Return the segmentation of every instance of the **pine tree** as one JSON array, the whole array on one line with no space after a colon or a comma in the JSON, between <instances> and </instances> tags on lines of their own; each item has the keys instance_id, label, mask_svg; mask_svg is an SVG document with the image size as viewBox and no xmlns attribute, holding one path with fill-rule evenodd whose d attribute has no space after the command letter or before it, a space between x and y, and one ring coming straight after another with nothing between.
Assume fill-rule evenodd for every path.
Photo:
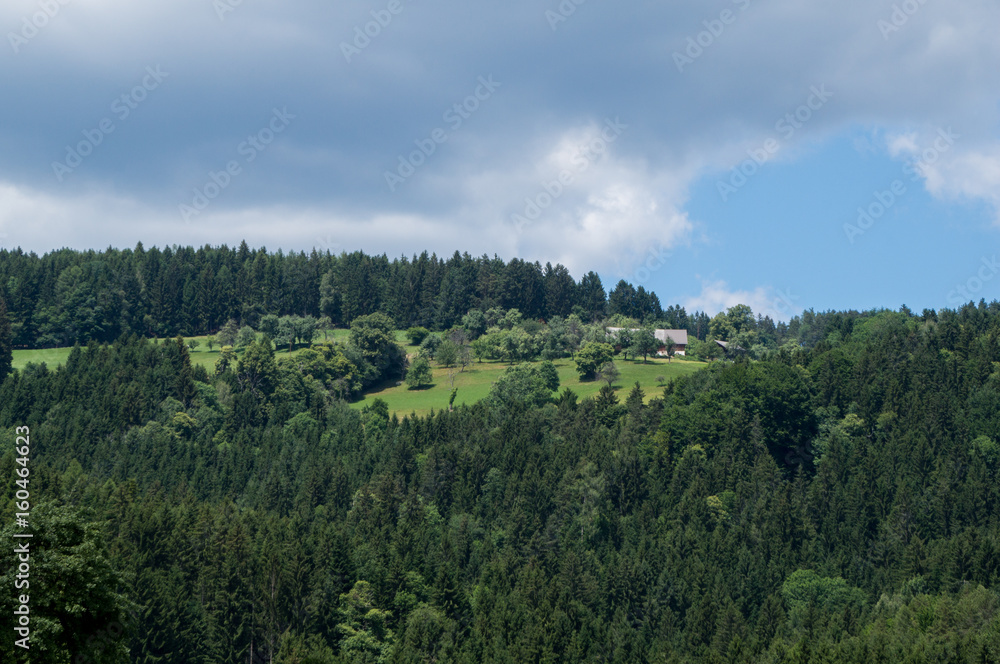
<instances>
[{"instance_id":1,"label":"pine tree","mask_svg":"<svg viewBox=\"0 0 1000 664\"><path fill-rule=\"evenodd\" d=\"M12 352L12 330L5 300L0 297L0 383L5 376L11 372L13 359Z\"/></svg>"}]
</instances>

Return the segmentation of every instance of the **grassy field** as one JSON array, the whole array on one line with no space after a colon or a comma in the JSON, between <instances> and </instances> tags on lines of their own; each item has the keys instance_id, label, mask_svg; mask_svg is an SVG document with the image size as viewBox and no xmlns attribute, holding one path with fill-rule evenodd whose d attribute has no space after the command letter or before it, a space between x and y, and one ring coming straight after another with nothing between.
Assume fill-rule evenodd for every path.
<instances>
[{"instance_id":1,"label":"grassy field","mask_svg":"<svg viewBox=\"0 0 1000 664\"><path fill-rule=\"evenodd\" d=\"M420 415L429 413L431 409L440 410L447 407L452 387L449 370L434 366L433 371L433 386L412 391L404 384L368 393L363 400L353 403L351 407L360 408L379 397L388 404L390 411L402 415L412 413ZM649 359L646 363L615 360L622 376L613 384L619 397L623 401L637 380L649 399L658 395L661 390L657 378L662 376L667 380L695 372L707 366L705 363L675 358L672 362L662 359ZM458 389L455 405L472 404L487 396L493 382L510 365L500 362L472 363L463 373L454 368L454 387ZM582 398L596 395L604 383L600 381L580 382L575 363L569 359L554 361L560 377L560 392L568 386Z\"/></svg>"},{"instance_id":2,"label":"grassy field","mask_svg":"<svg viewBox=\"0 0 1000 664\"><path fill-rule=\"evenodd\" d=\"M65 363L71 351L70 347L50 349L13 350L13 368L22 369L29 363L44 363L51 369ZM209 370L213 369L220 353L220 348L219 344L213 344L213 348L209 349L208 342L211 336L196 336L194 337L185 337L185 342L192 340L197 340L199 344L197 348L189 351L190 357L193 365L200 365ZM329 340L346 341L350 330L338 329L327 331ZM276 360L289 356L287 348L278 348L275 353ZM397 339L406 342L402 332L397 332ZM321 332L316 338L316 342L324 341L324 336ZM299 353L305 346L299 346L291 355Z\"/></svg>"},{"instance_id":3,"label":"grassy field","mask_svg":"<svg viewBox=\"0 0 1000 664\"><path fill-rule=\"evenodd\" d=\"M487 395L493 382L509 366L502 362L474 362L463 372L433 366L433 386L412 391L404 384L391 386L370 392L361 400L350 405L355 408L362 408L376 398L381 398L388 404L390 411L401 415L413 413L421 415L447 407L452 387L458 388L456 405L476 403ZM660 392L659 376L667 380L695 372L708 365L701 362L691 361L677 357L669 363L664 359L649 359L647 363L615 360L621 374L614 386L619 397L623 400L637 380L649 399ZM563 359L555 362L560 378L560 391L568 386L582 398L596 395L604 383L600 381L580 382L573 360ZM13 350L13 368L22 369L30 362L45 363L51 369L66 362L71 349ZM200 343L190 354L192 364L203 366L211 372L221 352L218 345L209 350L207 335L185 338L196 340ZM418 348L408 344L403 331L397 331L397 340L412 358ZM331 330L328 334L330 339L346 341L349 330ZM276 360L290 356L286 347L276 350ZM317 341L323 341L323 334L317 336ZM301 352L302 348L297 348L291 355ZM454 373L454 384L449 374Z\"/></svg>"}]
</instances>

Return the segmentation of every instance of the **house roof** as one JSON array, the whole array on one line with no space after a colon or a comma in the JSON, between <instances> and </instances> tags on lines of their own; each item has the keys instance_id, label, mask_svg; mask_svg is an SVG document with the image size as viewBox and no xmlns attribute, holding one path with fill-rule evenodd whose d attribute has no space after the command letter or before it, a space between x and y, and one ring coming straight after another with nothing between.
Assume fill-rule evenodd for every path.
<instances>
[{"instance_id":1,"label":"house roof","mask_svg":"<svg viewBox=\"0 0 1000 664\"><path fill-rule=\"evenodd\" d=\"M658 329L654 331L654 335L658 341L665 344L668 337L673 341L675 345L682 345L686 346L688 343L688 334L687 330L668 329ZM620 327L607 327L608 333L615 334L625 329ZM636 331L636 329L630 329L630 331Z\"/></svg>"},{"instance_id":2,"label":"house roof","mask_svg":"<svg viewBox=\"0 0 1000 664\"><path fill-rule=\"evenodd\" d=\"M663 343L665 343L668 336L676 345L688 345L688 334L687 330L680 330L656 329L655 334L656 338Z\"/></svg>"}]
</instances>

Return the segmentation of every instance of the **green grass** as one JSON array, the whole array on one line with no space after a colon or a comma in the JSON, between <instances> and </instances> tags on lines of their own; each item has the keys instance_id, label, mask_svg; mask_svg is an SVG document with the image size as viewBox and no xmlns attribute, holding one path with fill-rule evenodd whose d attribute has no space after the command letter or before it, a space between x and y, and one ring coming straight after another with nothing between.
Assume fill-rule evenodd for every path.
<instances>
[{"instance_id":1,"label":"green grass","mask_svg":"<svg viewBox=\"0 0 1000 664\"><path fill-rule=\"evenodd\" d=\"M447 408L452 386L449 370L434 366L433 371L433 385L428 388L411 390L404 384L390 386L380 390L367 393L362 400L352 403L350 407L361 408L379 397L386 402L390 411L401 415L413 413L420 415L428 414L432 409L439 410ZM613 384L619 397L623 401L637 380L645 392L648 400L662 392L656 377L663 376L666 380L693 373L707 366L706 363L676 358L672 361L651 358L646 363L615 360L622 376ZM458 389L455 405L474 403L486 397L493 382L510 365L500 362L474 362L463 373L454 368L454 387ZM580 381L574 361L568 359L554 361L560 377L560 392L568 386L581 398L595 396L603 385L603 381ZM407 351L415 350L411 345Z\"/></svg>"},{"instance_id":2,"label":"green grass","mask_svg":"<svg viewBox=\"0 0 1000 664\"><path fill-rule=\"evenodd\" d=\"M367 393L362 400L352 403L350 407L361 408L380 397L387 403L391 412L401 415L413 413L420 415L447 408L452 386L449 369L433 366L433 384L427 388L410 391L405 384L389 386ZM669 363L664 359L650 359L645 363L615 359L621 374L614 386L619 397L623 401L637 380L649 399L659 394L661 389L656 377L662 376L667 380L692 373L706 367L705 363L676 357ZM502 362L474 362L463 373L454 368L454 387L458 389L455 405L474 403L486 397L494 381L509 365ZM560 379L560 391L569 386L581 398L596 396L604 381L580 381L574 362L569 359L555 361ZM13 350L13 368L22 369L30 362L39 363L44 362L51 369L66 362L71 348L33 350ZM216 343L211 350L208 346L209 336L186 337L185 342L195 339L200 343L190 354L192 364L203 366L211 373L220 354L220 348ZM409 344L403 331L396 331L396 338L411 358L419 348ZM328 332L330 340L347 341L349 330L337 329ZM276 359L293 356L304 350L303 345L289 354L287 348L276 349ZM322 333L315 341L323 341Z\"/></svg>"},{"instance_id":3,"label":"green grass","mask_svg":"<svg viewBox=\"0 0 1000 664\"><path fill-rule=\"evenodd\" d=\"M72 347L48 349L13 350L13 368L21 370L29 363L45 363L51 370L67 361ZM214 339L214 335L185 337L185 343L196 339L199 343L197 348L189 351L192 364L203 366L210 371L213 370L220 353L220 347L217 343L213 343L213 348L209 349L208 342L210 338ZM328 340L346 341L350 330L337 329L328 331ZM293 356L301 352L306 346L300 344L290 355L286 347L276 348L275 355L276 359ZM321 342L325 339L321 332L316 338L315 342ZM236 354L242 355L242 348Z\"/></svg>"},{"instance_id":4,"label":"green grass","mask_svg":"<svg viewBox=\"0 0 1000 664\"><path fill-rule=\"evenodd\" d=\"M33 349L29 350L17 349L13 350L13 368L21 370L29 363L33 363L38 364L45 363L49 369L53 369L67 361L71 348L67 347L65 348L43 349Z\"/></svg>"}]
</instances>

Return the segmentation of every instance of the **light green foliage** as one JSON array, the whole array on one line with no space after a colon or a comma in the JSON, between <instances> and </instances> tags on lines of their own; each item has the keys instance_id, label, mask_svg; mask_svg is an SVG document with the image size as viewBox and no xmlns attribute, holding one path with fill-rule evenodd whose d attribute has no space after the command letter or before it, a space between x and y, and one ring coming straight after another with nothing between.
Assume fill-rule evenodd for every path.
<instances>
[{"instance_id":1,"label":"light green foliage","mask_svg":"<svg viewBox=\"0 0 1000 664\"><path fill-rule=\"evenodd\" d=\"M416 389L431 384L432 380L432 371L429 361L424 357L420 356L414 359L407 372L405 380L410 389Z\"/></svg>"},{"instance_id":2,"label":"light green foliage","mask_svg":"<svg viewBox=\"0 0 1000 664\"><path fill-rule=\"evenodd\" d=\"M249 345L256 337L256 332L249 326L244 326L239 330L236 342L236 346L241 348Z\"/></svg>"},{"instance_id":3,"label":"light green foliage","mask_svg":"<svg viewBox=\"0 0 1000 664\"><path fill-rule=\"evenodd\" d=\"M128 661L128 632L134 623L129 614L137 608L123 595L124 579L108 555L101 525L77 509L44 502L33 506L30 519L31 539L15 539L13 534L27 531L15 527L12 519L0 532L6 551L0 582L6 590L0 598L0 606L5 616L6 633L0 644L0 660L10 663L24 661L23 654L30 652L30 661L41 664L65 664L77 656L98 664L123 664ZM13 642L21 637L14 632L14 597L28 595L30 638L30 651L16 647ZM26 556L30 571L19 580L29 583L18 590L15 586L19 556ZM11 554L12 549L27 544L28 554Z\"/></svg>"},{"instance_id":4,"label":"light green foliage","mask_svg":"<svg viewBox=\"0 0 1000 664\"><path fill-rule=\"evenodd\" d=\"M216 335L216 342L221 346L233 346L236 342L239 329L236 321L230 318L218 332Z\"/></svg>"},{"instance_id":5,"label":"light green foliage","mask_svg":"<svg viewBox=\"0 0 1000 664\"><path fill-rule=\"evenodd\" d=\"M232 346L228 345L221 348L219 357L215 365L215 374L220 375L232 367L236 359L236 354Z\"/></svg>"},{"instance_id":6,"label":"light green foliage","mask_svg":"<svg viewBox=\"0 0 1000 664\"><path fill-rule=\"evenodd\" d=\"M558 376L555 377L556 388L552 388L553 378L551 372L534 365L525 363L510 367L498 377L491 390L487 402L494 406L508 406L515 403L521 403L529 406L536 407L550 401L553 391L558 388Z\"/></svg>"},{"instance_id":7,"label":"light green foliage","mask_svg":"<svg viewBox=\"0 0 1000 664\"><path fill-rule=\"evenodd\" d=\"M659 348L659 343L652 328L645 327L635 331L632 336L631 347L632 354L635 356L641 356L645 362L648 355L655 354ZM668 353L670 349L670 342L667 345Z\"/></svg>"},{"instance_id":8,"label":"light green foliage","mask_svg":"<svg viewBox=\"0 0 1000 664\"><path fill-rule=\"evenodd\" d=\"M252 393L261 397L269 397L277 386L277 366L275 360L273 347L269 338L265 337L259 340L256 339L249 344L243 354L238 360L235 373L237 382L242 391Z\"/></svg>"},{"instance_id":9,"label":"light green foliage","mask_svg":"<svg viewBox=\"0 0 1000 664\"><path fill-rule=\"evenodd\" d=\"M406 330L405 335L411 345L419 346L429 336L430 332L427 328L419 326L414 326Z\"/></svg>"},{"instance_id":10,"label":"light green foliage","mask_svg":"<svg viewBox=\"0 0 1000 664\"><path fill-rule=\"evenodd\" d=\"M462 317L462 326L468 333L470 340L476 340L486 332L488 326L486 317L484 313L478 309L472 309Z\"/></svg>"},{"instance_id":11,"label":"light green foliage","mask_svg":"<svg viewBox=\"0 0 1000 664\"><path fill-rule=\"evenodd\" d=\"M430 359L435 359L437 350L442 343L442 339L440 335L436 334L427 334L419 346L419 354L423 357Z\"/></svg>"},{"instance_id":12,"label":"light green foliage","mask_svg":"<svg viewBox=\"0 0 1000 664\"><path fill-rule=\"evenodd\" d=\"M374 592L369 582L361 580L355 583L352 589L347 593L340 595L339 622L336 629L342 634L340 652L345 662L352 664L383 664L388 661L393 651L394 633L388 626L392 612L375 607Z\"/></svg>"},{"instance_id":13,"label":"light green foliage","mask_svg":"<svg viewBox=\"0 0 1000 664\"><path fill-rule=\"evenodd\" d=\"M589 342L584 345L576 355L575 360L578 371L582 378L594 378L600 368L610 361L614 354L614 350L610 344L605 343Z\"/></svg>"},{"instance_id":14,"label":"light green foliage","mask_svg":"<svg viewBox=\"0 0 1000 664\"><path fill-rule=\"evenodd\" d=\"M404 350L395 342L394 324L391 318L381 312L356 318L352 323L349 339L349 347L355 349L360 356L360 361L366 365L360 368L365 385L369 385L384 377L401 376L404 370L406 358Z\"/></svg>"},{"instance_id":15,"label":"light green foliage","mask_svg":"<svg viewBox=\"0 0 1000 664\"><path fill-rule=\"evenodd\" d=\"M435 354L435 359L438 364L443 367L452 367L458 362L460 349L458 345L452 341L448 340L442 341Z\"/></svg>"},{"instance_id":16,"label":"light green foliage","mask_svg":"<svg viewBox=\"0 0 1000 664\"><path fill-rule=\"evenodd\" d=\"M843 578L822 577L810 570L797 570L788 577L781 587L781 593L788 607L789 626L793 629L802 629L810 618L809 614L810 610L826 616L835 616L849 608L859 612L866 600L866 595L862 590L849 586Z\"/></svg>"}]
</instances>

